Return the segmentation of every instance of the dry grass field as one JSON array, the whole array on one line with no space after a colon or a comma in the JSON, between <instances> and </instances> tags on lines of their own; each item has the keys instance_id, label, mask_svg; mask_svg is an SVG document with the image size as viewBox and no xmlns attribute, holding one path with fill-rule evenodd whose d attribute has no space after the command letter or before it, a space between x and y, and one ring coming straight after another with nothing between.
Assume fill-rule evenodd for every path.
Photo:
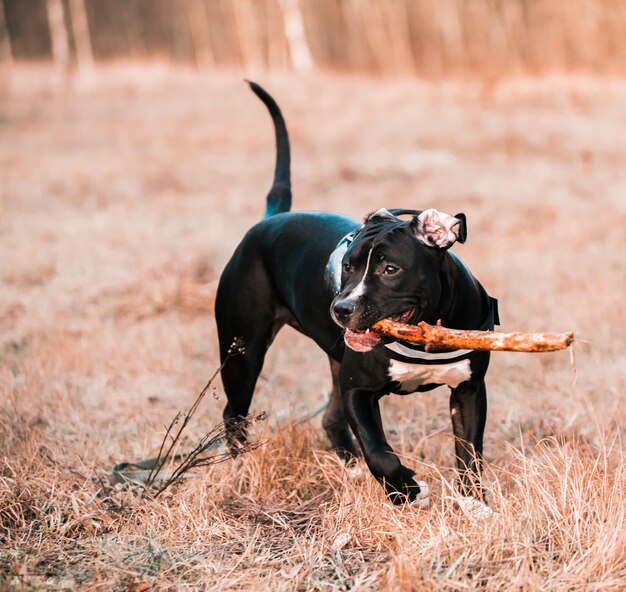
<instances>
[{"instance_id":1,"label":"dry grass field","mask_svg":"<svg viewBox=\"0 0 626 592\"><path fill-rule=\"evenodd\" d=\"M485 440L487 496L497 515L483 523L470 520L455 504L453 447L446 389L383 401L384 419L392 444L433 490L428 510L391 506L369 474L351 479L328 448L318 419L270 432L268 422L259 424L255 435L268 443L235 461L219 464L152 501L106 482L113 463L155 455L166 425L177 411L188 407L218 364L212 297L221 269L247 228L259 219L274 166L273 132L264 108L235 74L196 75L179 71L117 67L65 93L52 94L44 72L16 70L13 91L0 104L0 589L169 590L623 590L626 586L626 445L621 441L626 418L626 264L626 82L607 79L579 78L521 79L488 84L275 75L256 77L281 103L291 133L295 209L331 210L359 217L379 207L435 208L467 214L470 239L456 250L499 302L503 330L576 330L575 361L567 354L494 354L488 378L490 408ZM252 409L295 417L322 401L331 383L325 358L312 343L286 328L269 353ZM182 447L189 447L220 418L225 396L219 386L198 411Z\"/></svg>"}]
</instances>

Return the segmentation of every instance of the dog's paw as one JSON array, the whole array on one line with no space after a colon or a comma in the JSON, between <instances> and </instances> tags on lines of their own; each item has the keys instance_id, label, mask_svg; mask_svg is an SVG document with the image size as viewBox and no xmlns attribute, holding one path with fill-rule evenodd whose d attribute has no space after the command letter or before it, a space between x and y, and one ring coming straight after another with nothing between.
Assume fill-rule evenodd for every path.
<instances>
[{"instance_id":1,"label":"dog's paw","mask_svg":"<svg viewBox=\"0 0 626 592\"><path fill-rule=\"evenodd\" d=\"M358 478L362 477L368 474L368 472L365 467L364 462L362 458L352 458L346 461L345 459L339 459L344 468L345 473L345 477L350 480L354 480Z\"/></svg>"},{"instance_id":2,"label":"dog's paw","mask_svg":"<svg viewBox=\"0 0 626 592\"><path fill-rule=\"evenodd\" d=\"M489 507L483 502L473 497L461 497L456 501L459 507L467 517L475 521L484 521L496 515L496 512Z\"/></svg>"},{"instance_id":3,"label":"dog's paw","mask_svg":"<svg viewBox=\"0 0 626 592\"><path fill-rule=\"evenodd\" d=\"M366 472L361 464L357 463L353 463L346 465L346 474L349 480L354 480L363 476L367 473Z\"/></svg>"},{"instance_id":4,"label":"dog's paw","mask_svg":"<svg viewBox=\"0 0 626 592\"><path fill-rule=\"evenodd\" d=\"M412 503L417 505L420 509L424 509L428 507L429 503L429 495L430 491L427 483L423 481L416 481L416 484L420 487L420 492L417 494Z\"/></svg>"},{"instance_id":5,"label":"dog's paw","mask_svg":"<svg viewBox=\"0 0 626 592\"><path fill-rule=\"evenodd\" d=\"M336 536L331 546L332 550L337 552L344 548L350 541L352 537L349 531L342 531Z\"/></svg>"}]
</instances>

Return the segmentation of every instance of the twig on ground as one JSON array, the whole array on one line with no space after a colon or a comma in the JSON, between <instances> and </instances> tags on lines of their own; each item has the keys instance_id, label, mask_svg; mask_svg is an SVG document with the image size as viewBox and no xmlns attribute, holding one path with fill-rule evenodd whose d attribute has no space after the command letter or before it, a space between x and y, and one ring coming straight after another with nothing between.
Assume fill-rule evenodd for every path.
<instances>
[{"instance_id":1,"label":"twig on ground","mask_svg":"<svg viewBox=\"0 0 626 592\"><path fill-rule=\"evenodd\" d=\"M189 470L222 462L234 456L252 450L260 445L260 443L245 444L239 447L234 454L230 452L223 452L207 457L202 454L217 447L226 438L226 429L223 423L216 425L204 436L193 450L188 453L174 455L173 451L180 441L183 432L191 420L200 404L217 376L232 357L245 353L245 344L239 339L235 339L221 365L217 368L188 411L178 413L166 428L166 432L160 445L156 459L151 464L150 471L144 483L144 498L153 487L167 462L180 461L158 489L154 495L156 497L173 484L181 480ZM266 415L262 414L255 417L247 417L240 420L242 424L248 424L252 421L258 421L264 419ZM180 423L178 429L174 431L174 427Z\"/></svg>"},{"instance_id":2,"label":"twig on ground","mask_svg":"<svg viewBox=\"0 0 626 592\"><path fill-rule=\"evenodd\" d=\"M256 442L241 444L238 446L236 451L227 450L208 456L202 456L203 453L214 448L226 438L226 429L224 423L220 423L212 428L199 442L195 448L188 453L178 456L183 459L178 466L174 469L169 477L165 479L154 495L155 498L173 484L182 480L187 472L195 468L204 467L219 463L244 453L256 449L264 443L262 442ZM256 416L248 416L240 420L241 424L249 425L251 422L263 420L267 416L263 413ZM146 488L154 484L146 482Z\"/></svg>"}]
</instances>

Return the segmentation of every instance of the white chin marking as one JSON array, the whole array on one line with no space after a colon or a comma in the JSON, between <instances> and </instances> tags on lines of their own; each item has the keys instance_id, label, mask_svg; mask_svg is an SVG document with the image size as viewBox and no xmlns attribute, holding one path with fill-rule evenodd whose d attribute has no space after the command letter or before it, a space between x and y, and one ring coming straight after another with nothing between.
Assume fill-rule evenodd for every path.
<instances>
[{"instance_id":1,"label":"white chin marking","mask_svg":"<svg viewBox=\"0 0 626 592\"><path fill-rule=\"evenodd\" d=\"M412 504L417 505L420 509L424 509L428 507L429 503L429 487L427 483L423 481L415 481L420 488L420 492L412 503Z\"/></svg>"},{"instance_id":2,"label":"white chin marking","mask_svg":"<svg viewBox=\"0 0 626 592\"><path fill-rule=\"evenodd\" d=\"M494 511L481 501L475 498L469 496L460 498L457 502L459 507L467 517L475 521L484 521L496 515Z\"/></svg>"}]
</instances>

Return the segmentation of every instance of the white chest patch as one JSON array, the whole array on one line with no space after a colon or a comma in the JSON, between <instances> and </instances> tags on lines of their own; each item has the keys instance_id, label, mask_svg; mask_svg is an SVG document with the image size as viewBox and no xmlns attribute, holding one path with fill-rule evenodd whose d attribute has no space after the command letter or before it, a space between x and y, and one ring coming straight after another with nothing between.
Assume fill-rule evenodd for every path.
<instances>
[{"instance_id":1,"label":"white chest patch","mask_svg":"<svg viewBox=\"0 0 626 592\"><path fill-rule=\"evenodd\" d=\"M395 360L391 360L388 372L390 379L400 383L402 392L412 392L422 385L430 384L445 385L455 388L461 383L471 378L470 362L467 358L459 361L448 364L440 364L424 365L407 363Z\"/></svg>"}]
</instances>

